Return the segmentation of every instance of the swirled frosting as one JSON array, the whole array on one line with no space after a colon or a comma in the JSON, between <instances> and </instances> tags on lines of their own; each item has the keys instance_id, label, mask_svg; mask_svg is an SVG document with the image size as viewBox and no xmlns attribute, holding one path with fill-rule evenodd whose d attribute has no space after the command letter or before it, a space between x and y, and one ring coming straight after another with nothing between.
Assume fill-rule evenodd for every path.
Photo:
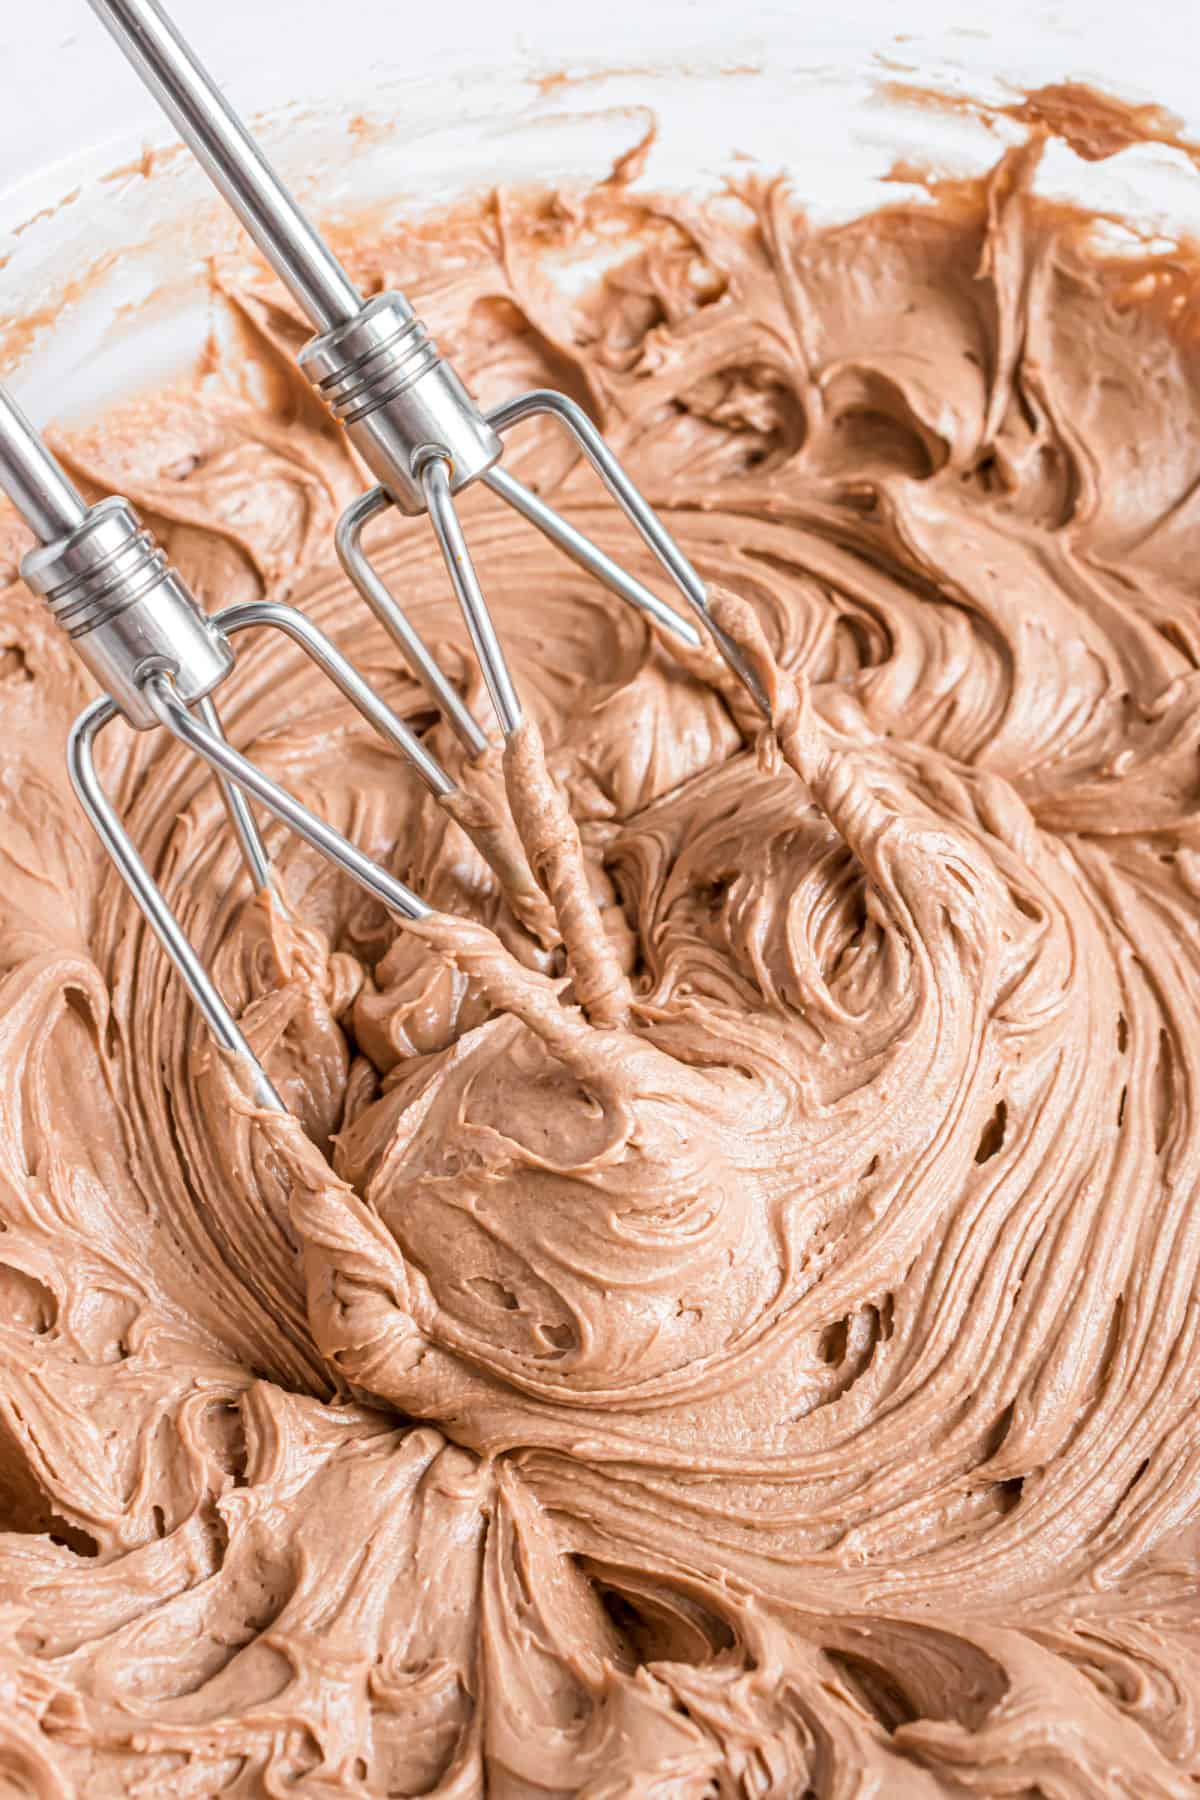
<instances>
[{"instance_id":1,"label":"swirled frosting","mask_svg":"<svg viewBox=\"0 0 1200 1800\"><path fill-rule=\"evenodd\" d=\"M246 638L221 704L230 735L439 909L420 929L395 925L295 841L269 831L288 917L251 898L212 782L161 735L106 734L104 778L294 1114L257 1114L218 1057L67 793L62 747L85 681L14 572L22 537L9 519L0 546L0 1794L39 1796L388 1795L786 1800L949 1795L1185 1797L1200 1778L1200 1289L1199 373L1187 258L1102 248L1088 219L1033 197L1037 137L981 181L817 232L781 183L751 182L709 204L627 191L496 199L448 223L386 231L356 253L364 282L406 284L484 401L552 383L586 403L697 565L773 696L773 731L702 658L683 659L486 493L465 498L466 528L552 778L580 828L577 902L604 938L593 970L521 928L472 841L281 637ZM130 494L209 606L267 593L308 609L455 768L457 747L332 563L332 524L362 479L290 369L301 328L264 274L219 266L220 347L195 390L157 395L59 443L81 481ZM379 565L483 717L488 706L425 522L379 526ZM550 425L513 434L512 465L640 576L653 565ZM600 254L610 271L582 292L550 271Z\"/></svg>"}]
</instances>

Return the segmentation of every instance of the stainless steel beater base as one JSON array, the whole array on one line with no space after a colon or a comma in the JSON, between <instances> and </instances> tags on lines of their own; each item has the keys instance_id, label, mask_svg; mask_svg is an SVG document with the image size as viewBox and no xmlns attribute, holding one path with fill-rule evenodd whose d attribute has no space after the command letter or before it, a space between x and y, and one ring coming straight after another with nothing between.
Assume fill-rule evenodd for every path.
<instances>
[{"instance_id":1,"label":"stainless steel beater base","mask_svg":"<svg viewBox=\"0 0 1200 1800\"><path fill-rule=\"evenodd\" d=\"M229 643L197 607L152 536L142 529L130 505L114 496L89 509L74 529L24 556L20 571L27 585L45 601L87 668L136 730L150 729L157 721L143 698L142 687L149 673L170 668L182 698L188 705L208 695L233 668Z\"/></svg>"},{"instance_id":2,"label":"stainless steel beater base","mask_svg":"<svg viewBox=\"0 0 1200 1800\"><path fill-rule=\"evenodd\" d=\"M447 461L453 492L463 488L490 469L501 455L502 443L401 293L386 292L368 301L346 322L310 340L299 353L299 365L399 509L415 516L426 509L419 477L419 463L426 451L434 451Z\"/></svg>"}]
</instances>

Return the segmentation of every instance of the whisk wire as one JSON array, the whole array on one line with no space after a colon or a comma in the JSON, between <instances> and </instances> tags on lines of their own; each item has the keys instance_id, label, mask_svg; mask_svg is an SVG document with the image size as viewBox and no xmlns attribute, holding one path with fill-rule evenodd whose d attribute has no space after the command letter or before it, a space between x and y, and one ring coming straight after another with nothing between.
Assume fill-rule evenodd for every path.
<instances>
[{"instance_id":1,"label":"whisk wire","mask_svg":"<svg viewBox=\"0 0 1200 1800\"><path fill-rule=\"evenodd\" d=\"M554 508L499 463L482 476L484 484L588 574L597 579L615 595L646 615L672 636L691 647L699 647L700 635L693 625L625 569Z\"/></svg>"},{"instance_id":2,"label":"whisk wire","mask_svg":"<svg viewBox=\"0 0 1200 1800\"><path fill-rule=\"evenodd\" d=\"M256 892L269 892L277 903L283 904L272 878L270 859L248 801L240 789L223 776L217 777L224 804L246 868ZM206 726L215 737L223 737L224 733L216 706L210 695L198 702L198 709Z\"/></svg>"},{"instance_id":3,"label":"whisk wire","mask_svg":"<svg viewBox=\"0 0 1200 1800\"><path fill-rule=\"evenodd\" d=\"M373 861L229 743L223 735L214 735L180 699L169 674L152 672L144 682L143 693L158 722L221 774L265 807L397 916L410 920L427 916L431 910L412 890ZM309 619L278 603L250 602L215 615L212 623L229 637L253 627L277 628L292 638L394 747L406 755L436 793L443 780L451 792L453 785L437 763Z\"/></svg>"},{"instance_id":4,"label":"whisk wire","mask_svg":"<svg viewBox=\"0 0 1200 1800\"><path fill-rule=\"evenodd\" d=\"M256 1101L272 1111L285 1112L284 1105L201 959L145 863L101 784L95 762L95 744L100 732L122 715L112 699L104 698L93 702L76 720L68 737L67 768L77 799L111 861L180 976L217 1045L238 1060L248 1074Z\"/></svg>"},{"instance_id":5,"label":"whisk wire","mask_svg":"<svg viewBox=\"0 0 1200 1800\"><path fill-rule=\"evenodd\" d=\"M567 431L717 646L727 664L767 715L769 704L755 673L738 648L710 615L703 580L579 404L555 390L533 390L491 410L486 421L501 435L534 416L549 417ZM414 472L501 729L508 738L521 722L522 706L467 541L455 502L450 453L436 446L423 446L413 458ZM365 526L395 503L382 485L358 498L340 517L335 542L342 567L398 647L413 675L425 688L473 761L485 752L488 737L374 565L363 544ZM700 647L701 634L695 625L625 569L524 483L497 462L478 478L576 564L690 650Z\"/></svg>"},{"instance_id":6,"label":"whisk wire","mask_svg":"<svg viewBox=\"0 0 1200 1800\"><path fill-rule=\"evenodd\" d=\"M424 461L420 474L431 523L504 736L509 737L520 725L523 713L509 667L477 575L453 499L445 458L431 453Z\"/></svg>"},{"instance_id":7,"label":"whisk wire","mask_svg":"<svg viewBox=\"0 0 1200 1800\"><path fill-rule=\"evenodd\" d=\"M498 406L487 415L488 421L501 437L514 426L533 416L546 416L559 422L576 442L607 489L713 639L729 667L750 692L765 715L769 715L769 703L759 681L736 644L722 631L709 613L705 584L582 407L567 395L552 389L532 390ZM657 603L670 617L658 620L694 646L698 641L694 632L679 631L679 615Z\"/></svg>"},{"instance_id":8,"label":"whisk wire","mask_svg":"<svg viewBox=\"0 0 1200 1800\"><path fill-rule=\"evenodd\" d=\"M477 759L488 748L486 735L387 586L376 571L362 544L366 524L395 504L383 486L376 486L359 497L342 513L335 531L335 548L343 570L400 651L413 675L423 686L453 730L470 758Z\"/></svg>"}]
</instances>

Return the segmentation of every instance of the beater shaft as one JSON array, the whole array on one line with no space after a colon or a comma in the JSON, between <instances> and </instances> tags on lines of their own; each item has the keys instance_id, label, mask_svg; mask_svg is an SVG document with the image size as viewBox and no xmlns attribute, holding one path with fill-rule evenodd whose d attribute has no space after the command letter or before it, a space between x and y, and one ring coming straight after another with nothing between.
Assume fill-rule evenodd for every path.
<instances>
[{"instance_id":1,"label":"beater shaft","mask_svg":"<svg viewBox=\"0 0 1200 1800\"><path fill-rule=\"evenodd\" d=\"M317 330L325 331L354 319L362 308L362 298L333 253L293 199L165 12L151 0L90 0L95 11Z\"/></svg>"},{"instance_id":2,"label":"beater shaft","mask_svg":"<svg viewBox=\"0 0 1200 1800\"><path fill-rule=\"evenodd\" d=\"M42 544L73 533L85 520L88 506L63 469L49 451L11 395L0 388L0 465L4 472L4 485L12 502Z\"/></svg>"}]
</instances>

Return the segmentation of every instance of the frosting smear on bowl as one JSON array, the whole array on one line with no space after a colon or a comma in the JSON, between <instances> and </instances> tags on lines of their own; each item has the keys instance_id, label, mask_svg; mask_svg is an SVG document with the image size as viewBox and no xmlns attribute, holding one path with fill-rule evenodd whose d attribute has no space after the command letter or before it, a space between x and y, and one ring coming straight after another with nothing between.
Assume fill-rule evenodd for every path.
<instances>
[{"instance_id":1,"label":"frosting smear on bowl","mask_svg":"<svg viewBox=\"0 0 1200 1800\"><path fill-rule=\"evenodd\" d=\"M702 655L685 661L484 492L465 497L466 528L527 706L582 834L583 866L631 999L597 1024L560 956L523 934L470 840L289 646L245 638L221 708L231 737L440 909L425 926L400 929L292 839L273 835L288 921L250 897L214 785L164 737L107 733L105 779L295 1117L258 1116L220 1060L69 796L62 752L85 678L15 574L22 538L6 517L0 547L0 1794L669 1797L1180 1796L1200 1780L1200 608L1200 354L1188 257L1104 250L1090 219L1032 194L1038 135L980 180L818 231L782 184L753 180L711 202L628 190L515 197L357 242L357 277L410 288L485 405L532 385L559 385L588 407L697 567L773 694L773 731ZM204 382L133 404L57 444L84 485L128 494L208 606L269 594L304 606L451 764L457 747L334 565L332 527L362 478L291 368L302 330L265 273L230 262L214 270L222 338ZM426 522L381 526L380 565L483 717L487 704ZM644 580L654 567L563 439L534 425L512 437L513 467ZM610 272L571 294L554 268L601 253Z\"/></svg>"}]
</instances>

